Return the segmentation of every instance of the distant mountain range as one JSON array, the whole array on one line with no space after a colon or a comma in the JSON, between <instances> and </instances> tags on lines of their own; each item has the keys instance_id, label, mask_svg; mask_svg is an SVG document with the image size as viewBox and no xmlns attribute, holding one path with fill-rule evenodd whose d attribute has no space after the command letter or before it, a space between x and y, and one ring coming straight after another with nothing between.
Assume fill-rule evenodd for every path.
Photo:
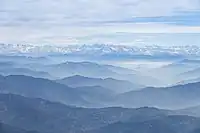
<instances>
[{"instance_id":1,"label":"distant mountain range","mask_svg":"<svg viewBox=\"0 0 200 133\"><path fill-rule=\"evenodd\" d=\"M142 89L137 91L133 91L124 93L117 96L116 101L117 101L121 102L121 106L130 107L148 106L155 107L163 108L176 109L184 108L190 106L194 106L199 104L200 99L198 95L200 92L200 82L196 82L198 83L192 83L183 85L179 85L170 87L156 88L150 87Z\"/></svg>"},{"instance_id":2,"label":"distant mountain range","mask_svg":"<svg viewBox=\"0 0 200 133\"><path fill-rule=\"evenodd\" d=\"M89 45L69 45L65 46L47 45L42 45L36 46L38 45L25 44L27 45L19 44L0 44L0 53L18 53L16 54L24 53L51 53L49 54L55 53L53 54L60 53L67 54L73 56L84 56L99 57L111 59L117 58L122 59L134 57L137 58L148 58L150 59L154 57L161 58L171 58L193 56L199 56L200 54L200 47L196 46L162 46L154 45L148 46L150 45L142 46L136 46L116 45L99 44Z\"/></svg>"},{"instance_id":3,"label":"distant mountain range","mask_svg":"<svg viewBox=\"0 0 200 133\"><path fill-rule=\"evenodd\" d=\"M115 92L121 93L123 92L127 92L131 90L135 90L140 89L144 86L135 85L132 83L128 81L122 80L118 80L111 78L104 78L106 79L98 78L92 78L76 75L75 76L69 77L62 79L56 81L56 82L67 85L67 86L74 87L74 88L78 87L101 86L105 88L107 88Z\"/></svg>"},{"instance_id":4,"label":"distant mountain range","mask_svg":"<svg viewBox=\"0 0 200 133\"><path fill-rule=\"evenodd\" d=\"M48 72L37 71L34 71L30 69L26 68L22 68L12 67L14 68L10 67L6 67L2 68L1 67L0 65L0 74L5 76L12 75L24 75L36 77L41 78L39 77L47 78L51 79L52 78L51 75L50 76Z\"/></svg>"},{"instance_id":5,"label":"distant mountain range","mask_svg":"<svg viewBox=\"0 0 200 133\"><path fill-rule=\"evenodd\" d=\"M77 75L94 78L112 78L120 80L126 80L138 86L142 85L143 86L159 85L163 83L159 82L159 79L153 77L140 74L140 73L130 69L108 65L100 64L92 62L68 62L70 61L62 63L51 65L44 66L43 69L39 69L40 71L44 71L49 73L49 74L55 76L53 77L58 77L63 78L72 76Z\"/></svg>"},{"instance_id":6,"label":"distant mountain range","mask_svg":"<svg viewBox=\"0 0 200 133\"><path fill-rule=\"evenodd\" d=\"M110 82L110 79L105 81L102 79L95 79L84 77L78 76L70 77L64 80L58 81L54 81L46 79L38 78L34 78L29 76L17 75L5 76L7 77L1 76L0 79L0 89L1 93L11 93L25 96L35 98L42 98L50 101L54 101L63 103L69 105L84 107L105 107L112 106L135 107L141 107L146 106L163 108L170 109L178 109L198 105L200 99L198 94L200 93L200 82L187 84L183 85L178 85L170 87L166 87L158 88L149 87L141 89L128 91L122 94L124 88L117 87L119 83L122 87L132 85L128 82L124 81L119 81L112 79ZM84 82L79 81L80 78L86 81ZM114 84L112 89L111 84ZM70 87L66 86L69 84ZM71 80L73 78L74 82ZM74 84L76 83L80 86ZM118 92L121 91L121 93Z\"/></svg>"},{"instance_id":7,"label":"distant mountain range","mask_svg":"<svg viewBox=\"0 0 200 133\"><path fill-rule=\"evenodd\" d=\"M188 80L195 79L199 77L200 69L199 71L200 64L200 60L198 59L185 59L181 60L175 61L167 65L162 66L158 68L151 69L145 73L148 73L154 77L159 77L161 75L165 75L161 77L162 81L169 85L171 85L175 84L179 82L183 82ZM188 83L193 83L191 82L185 82Z\"/></svg>"},{"instance_id":8,"label":"distant mountain range","mask_svg":"<svg viewBox=\"0 0 200 133\"><path fill-rule=\"evenodd\" d=\"M145 77L139 74L135 71L130 69L117 66L100 64L92 62L85 62L87 61L79 62L70 62L70 61L54 63L51 59L52 63L47 64L50 59L39 58L35 57L31 57L30 60L25 56L0 56L0 74L7 76L8 75L23 75L36 77L41 78L54 79L58 79L76 75L79 75L87 77L100 78L109 78L124 79L125 76L127 80L133 81L135 83L137 79L140 79ZM149 80L152 81L151 77L147 77L146 76L146 80L141 80L142 84ZM46 62L43 65L42 62ZM138 83L136 84L139 84L139 80L137 81ZM4 59L7 58L9 59Z\"/></svg>"},{"instance_id":9,"label":"distant mountain range","mask_svg":"<svg viewBox=\"0 0 200 133\"><path fill-rule=\"evenodd\" d=\"M83 99L77 91L73 88L54 82L50 80L39 78L34 78L29 76L17 75L10 75L12 76L7 76L5 77L1 76L0 79L0 91L3 93L12 93L30 97L41 98L47 99L47 100L60 102L71 105L82 105L80 106L88 105L89 107L89 103Z\"/></svg>"},{"instance_id":10,"label":"distant mountain range","mask_svg":"<svg viewBox=\"0 0 200 133\"><path fill-rule=\"evenodd\" d=\"M135 87L140 89L140 86L153 86L155 87L172 85L188 80L200 78L198 77L199 63L199 59L181 59L176 61L172 61L172 63L168 63L168 65L163 65L159 67L152 68L148 68L138 69L133 67L137 66L133 63L137 63L137 60L129 62L132 63L133 69L128 68L120 67L120 61L117 66L113 65L108 65L104 62L99 63L90 61L68 61L65 55L59 56L54 59L54 55L34 57L35 56L21 55L0 55L0 74L5 75L24 75L36 77L41 78L46 78L54 80L68 77L78 75L86 77L97 78L101 78L105 79L107 78L111 78L119 80L125 80L130 82L139 87ZM159 77L164 74L166 76ZM155 64L152 62L152 66Z\"/></svg>"},{"instance_id":11,"label":"distant mountain range","mask_svg":"<svg viewBox=\"0 0 200 133\"><path fill-rule=\"evenodd\" d=\"M152 114L151 110L155 110L150 108L145 109L150 113L146 114L140 113L140 110L119 108L114 108L92 109L78 108L62 105L63 104L49 102L41 99L33 99L11 94L0 94L0 100L1 104L0 105L1 109L0 114L0 120L7 124L9 124L15 127L22 127L26 130L33 130L40 131L43 133L57 133L75 132L79 133L90 130L97 129L106 125L120 121L125 121L135 115L142 118L148 117L148 114ZM163 115L168 113L162 111L155 109L157 110L153 112L155 117L156 114L161 114Z\"/></svg>"},{"instance_id":12,"label":"distant mountain range","mask_svg":"<svg viewBox=\"0 0 200 133\"><path fill-rule=\"evenodd\" d=\"M7 132L0 132L3 133L38 133L36 132L45 133L64 133L68 132L79 133L140 133L153 133L157 132L162 133L198 133L200 125L200 120L198 117L194 117L186 115L176 115L176 111L164 110L154 108L146 107L134 109L121 108L117 107L94 109L79 108L67 106L59 103L51 102L41 99L29 98L17 95L9 94L0 94L0 121L3 121L4 123L0 128L1 131L6 129ZM32 132L22 132L26 130ZM7 125L10 125L8 129ZM23 130L19 129L23 128Z\"/></svg>"},{"instance_id":13,"label":"distant mountain range","mask_svg":"<svg viewBox=\"0 0 200 133\"><path fill-rule=\"evenodd\" d=\"M42 45L38 46L34 45L10 44L0 44L0 133L200 133L200 69L200 46L134 46L112 45L101 44L87 45L68 45L63 47L55 45Z\"/></svg>"},{"instance_id":14,"label":"distant mountain range","mask_svg":"<svg viewBox=\"0 0 200 133\"><path fill-rule=\"evenodd\" d=\"M105 88L106 84L103 83L98 85L90 86L79 86L69 87L66 85L55 82L47 79L30 77L31 76L17 75L12 75L8 76L0 76L0 92L3 93L12 93L34 98L42 98L50 101L54 101L64 103L64 104L77 106L84 107L102 107L111 106L113 101L112 101L114 96L116 95L117 89L113 88L112 90L108 88ZM123 88L120 90L123 91Z\"/></svg>"}]
</instances>

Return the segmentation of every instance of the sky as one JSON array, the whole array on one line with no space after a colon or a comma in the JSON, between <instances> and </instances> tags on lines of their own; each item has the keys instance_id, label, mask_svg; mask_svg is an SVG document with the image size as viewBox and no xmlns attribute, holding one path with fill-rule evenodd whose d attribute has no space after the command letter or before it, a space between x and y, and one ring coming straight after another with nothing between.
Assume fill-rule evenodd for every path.
<instances>
[{"instance_id":1,"label":"sky","mask_svg":"<svg viewBox=\"0 0 200 133\"><path fill-rule=\"evenodd\" d=\"M0 0L0 42L2 43L43 44L67 45L70 44L87 44L102 43L109 44L132 45L149 45L153 44L160 45L200 45L200 0Z\"/></svg>"}]
</instances>

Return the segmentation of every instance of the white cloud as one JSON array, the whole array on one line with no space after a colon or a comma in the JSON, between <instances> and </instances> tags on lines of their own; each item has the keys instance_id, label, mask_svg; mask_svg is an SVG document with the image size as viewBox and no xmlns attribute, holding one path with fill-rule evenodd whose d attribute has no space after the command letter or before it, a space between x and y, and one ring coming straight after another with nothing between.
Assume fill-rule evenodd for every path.
<instances>
[{"instance_id":1,"label":"white cloud","mask_svg":"<svg viewBox=\"0 0 200 133\"><path fill-rule=\"evenodd\" d=\"M181 33L200 33L200 26L195 26L173 25L162 23L125 23L126 21L136 17L171 16L183 12L200 11L200 0L0 0L0 42L29 42L38 43L42 42L49 43L78 43L93 42L79 39L88 36L92 36L102 34L110 34L114 35L118 32L133 33ZM109 21L119 21L119 23L105 23ZM99 38L97 41L99 40L103 42L103 39ZM116 39L115 41L121 41Z\"/></svg>"},{"instance_id":2,"label":"white cloud","mask_svg":"<svg viewBox=\"0 0 200 133\"><path fill-rule=\"evenodd\" d=\"M71 27L65 28L61 27L45 29L46 30L40 29L33 29L18 27L0 27L0 42L17 43L31 43L40 44L38 43L47 44L53 44L51 43L60 44L75 44L82 43L80 44L87 43L117 43L126 44L138 41L137 37L134 41L131 34L136 33L192 33L200 33L200 26L198 27L182 26L173 26L164 24L150 23L140 23L138 24L113 24L101 26L95 27L97 26L89 27ZM120 33L127 33L125 34L118 34ZM200 37L199 35L198 38Z\"/></svg>"},{"instance_id":3,"label":"white cloud","mask_svg":"<svg viewBox=\"0 0 200 133\"><path fill-rule=\"evenodd\" d=\"M81 21L115 20L119 20L134 17L145 17L162 16L166 16L171 15L179 11L188 11L199 10L200 8L199 0L122 0L64 0L14 0L16 1L10 0L0 0L1 10L7 11L7 19L14 18L12 19L26 18L32 20L42 20L51 21L55 22L62 23L61 21L70 22L77 21Z\"/></svg>"}]
</instances>

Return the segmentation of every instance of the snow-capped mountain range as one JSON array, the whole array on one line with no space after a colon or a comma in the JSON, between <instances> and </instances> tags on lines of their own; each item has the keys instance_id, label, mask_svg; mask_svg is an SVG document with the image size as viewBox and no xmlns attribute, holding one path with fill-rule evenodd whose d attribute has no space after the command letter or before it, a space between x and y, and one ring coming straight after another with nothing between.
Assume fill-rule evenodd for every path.
<instances>
[{"instance_id":1,"label":"snow-capped mountain range","mask_svg":"<svg viewBox=\"0 0 200 133\"><path fill-rule=\"evenodd\" d=\"M103 44L83 45L68 45L64 46L50 45L41 45L21 44L0 44L0 52L1 54L6 53L19 53L23 54L30 53L47 53L45 54L52 53L70 54L81 55L117 55L143 55L156 56L160 55L165 56L165 55L176 56L200 56L200 46L160 46L156 45L146 46L132 46Z\"/></svg>"}]
</instances>

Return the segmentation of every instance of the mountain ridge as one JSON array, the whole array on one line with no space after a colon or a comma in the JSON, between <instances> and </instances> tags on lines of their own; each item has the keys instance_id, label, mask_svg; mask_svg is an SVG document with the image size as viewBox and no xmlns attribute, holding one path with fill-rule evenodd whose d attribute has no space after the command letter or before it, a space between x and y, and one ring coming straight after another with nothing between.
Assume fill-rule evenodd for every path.
<instances>
[{"instance_id":1,"label":"mountain ridge","mask_svg":"<svg viewBox=\"0 0 200 133\"><path fill-rule=\"evenodd\" d=\"M181 56L185 55L190 56L199 56L200 52L199 51L200 47L196 46L160 46L156 45L136 46L116 45L97 44L89 45L76 45L58 46L50 45L44 45L40 46L28 44L25 45L21 44L4 44L0 43L1 52L8 53L34 53L38 52L43 53L59 53L79 55L90 55L94 54L105 55L117 55L126 55L128 58L128 55L141 55L158 56L162 56L166 55L170 56L175 57L178 55Z\"/></svg>"}]
</instances>

